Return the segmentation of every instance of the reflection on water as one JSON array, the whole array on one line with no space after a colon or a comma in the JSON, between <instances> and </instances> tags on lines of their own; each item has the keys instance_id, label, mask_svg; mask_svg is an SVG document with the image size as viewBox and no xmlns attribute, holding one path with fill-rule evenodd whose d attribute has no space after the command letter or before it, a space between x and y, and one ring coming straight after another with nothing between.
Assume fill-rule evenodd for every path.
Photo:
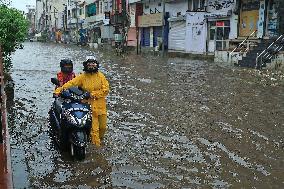
<instances>
[{"instance_id":1,"label":"reflection on water","mask_svg":"<svg viewBox=\"0 0 284 189\"><path fill-rule=\"evenodd\" d=\"M60 58L71 57L74 61L75 73L81 73L84 57L93 53L85 49L62 45L35 43L26 43L24 49L16 51L13 57L14 67L12 71L14 96L9 108L12 161L15 188L124 188L208 188L242 188L281 188L284 182L283 169L283 139L284 113L283 88L279 81L271 82L268 77L249 70L221 67L211 62L179 59L165 59L149 56L144 58L139 56L130 55L124 59L112 57L111 53L100 53L96 55L101 58L102 70L110 80L111 92L108 97L109 117L108 128L103 147L99 149L89 146L87 157L83 162L72 161L66 152L59 152L49 135L49 127L47 119L47 112L53 100L52 95L53 86L49 81L59 69Z\"/></svg>"}]
</instances>

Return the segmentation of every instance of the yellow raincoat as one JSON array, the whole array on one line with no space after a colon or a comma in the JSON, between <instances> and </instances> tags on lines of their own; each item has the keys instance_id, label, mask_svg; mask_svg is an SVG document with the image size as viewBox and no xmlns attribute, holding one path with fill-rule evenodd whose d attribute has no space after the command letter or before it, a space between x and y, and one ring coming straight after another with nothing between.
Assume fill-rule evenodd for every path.
<instances>
[{"instance_id":1,"label":"yellow raincoat","mask_svg":"<svg viewBox=\"0 0 284 189\"><path fill-rule=\"evenodd\" d=\"M106 78L102 72L99 71L95 73L84 73L77 76L73 79L64 84L62 87L57 88L54 92L54 93L58 95L59 94L65 89L75 86L81 87L84 91L88 91L91 95L91 97L88 101L88 102L91 106L92 112L92 122L91 137L92 143L97 144L95 145L100 146L101 140L102 140L106 130L107 124L107 119L106 98L107 94L108 96L109 90L109 84Z\"/></svg>"}]
</instances>

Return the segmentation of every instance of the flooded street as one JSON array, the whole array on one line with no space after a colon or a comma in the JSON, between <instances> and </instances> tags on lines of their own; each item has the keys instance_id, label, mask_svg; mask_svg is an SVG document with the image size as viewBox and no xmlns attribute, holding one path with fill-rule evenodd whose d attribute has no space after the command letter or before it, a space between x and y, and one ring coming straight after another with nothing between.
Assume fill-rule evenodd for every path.
<instances>
[{"instance_id":1,"label":"flooded street","mask_svg":"<svg viewBox=\"0 0 284 189\"><path fill-rule=\"evenodd\" d=\"M24 43L24 49L17 50L12 59L14 67L11 71L13 82L10 86L8 97L9 129L11 137L11 150L14 188L118 188L149 189L162 188L166 189L185 188L284 188L284 83L248 70L219 66L212 62L174 58L168 59L151 56L146 57L131 55L123 59L114 56L110 53L94 52L78 47L44 43ZM90 144L85 161L75 161L70 158L68 153L59 151L52 141L49 133L48 112L53 101L52 94L54 88L49 79L55 76L61 59L68 57L73 60L76 74L82 71L82 63L85 57L91 54L97 54L101 61L101 70L109 80L111 91L108 97L108 128L103 147L97 150Z\"/></svg>"}]
</instances>

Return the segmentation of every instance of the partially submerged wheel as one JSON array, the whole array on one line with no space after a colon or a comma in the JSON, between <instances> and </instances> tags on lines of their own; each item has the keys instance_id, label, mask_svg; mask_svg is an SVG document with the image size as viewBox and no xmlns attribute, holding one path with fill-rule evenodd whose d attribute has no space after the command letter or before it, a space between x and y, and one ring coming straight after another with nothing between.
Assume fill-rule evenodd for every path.
<instances>
[{"instance_id":1,"label":"partially submerged wheel","mask_svg":"<svg viewBox=\"0 0 284 189\"><path fill-rule=\"evenodd\" d=\"M71 143L71 147L70 149L71 151L71 155L76 159L81 160L85 159L86 153L86 147L81 147L75 146L75 145Z\"/></svg>"}]
</instances>

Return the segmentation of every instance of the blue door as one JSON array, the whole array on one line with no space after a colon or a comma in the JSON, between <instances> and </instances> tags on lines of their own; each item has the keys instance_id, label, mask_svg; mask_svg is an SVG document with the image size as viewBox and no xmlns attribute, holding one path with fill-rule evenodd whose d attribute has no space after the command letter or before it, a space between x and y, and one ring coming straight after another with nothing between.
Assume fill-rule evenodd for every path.
<instances>
[{"instance_id":1,"label":"blue door","mask_svg":"<svg viewBox=\"0 0 284 189\"><path fill-rule=\"evenodd\" d=\"M158 38L161 38L162 36L162 27L158 26L159 27L153 27L153 31L154 35L153 44L154 47L158 45Z\"/></svg>"},{"instance_id":2,"label":"blue door","mask_svg":"<svg viewBox=\"0 0 284 189\"><path fill-rule=\"evenodd\" d=\"M142 28L141 39L141 46L150 46L150 28L148 27L146 28Z\"/></svg>"}]
</instances>

